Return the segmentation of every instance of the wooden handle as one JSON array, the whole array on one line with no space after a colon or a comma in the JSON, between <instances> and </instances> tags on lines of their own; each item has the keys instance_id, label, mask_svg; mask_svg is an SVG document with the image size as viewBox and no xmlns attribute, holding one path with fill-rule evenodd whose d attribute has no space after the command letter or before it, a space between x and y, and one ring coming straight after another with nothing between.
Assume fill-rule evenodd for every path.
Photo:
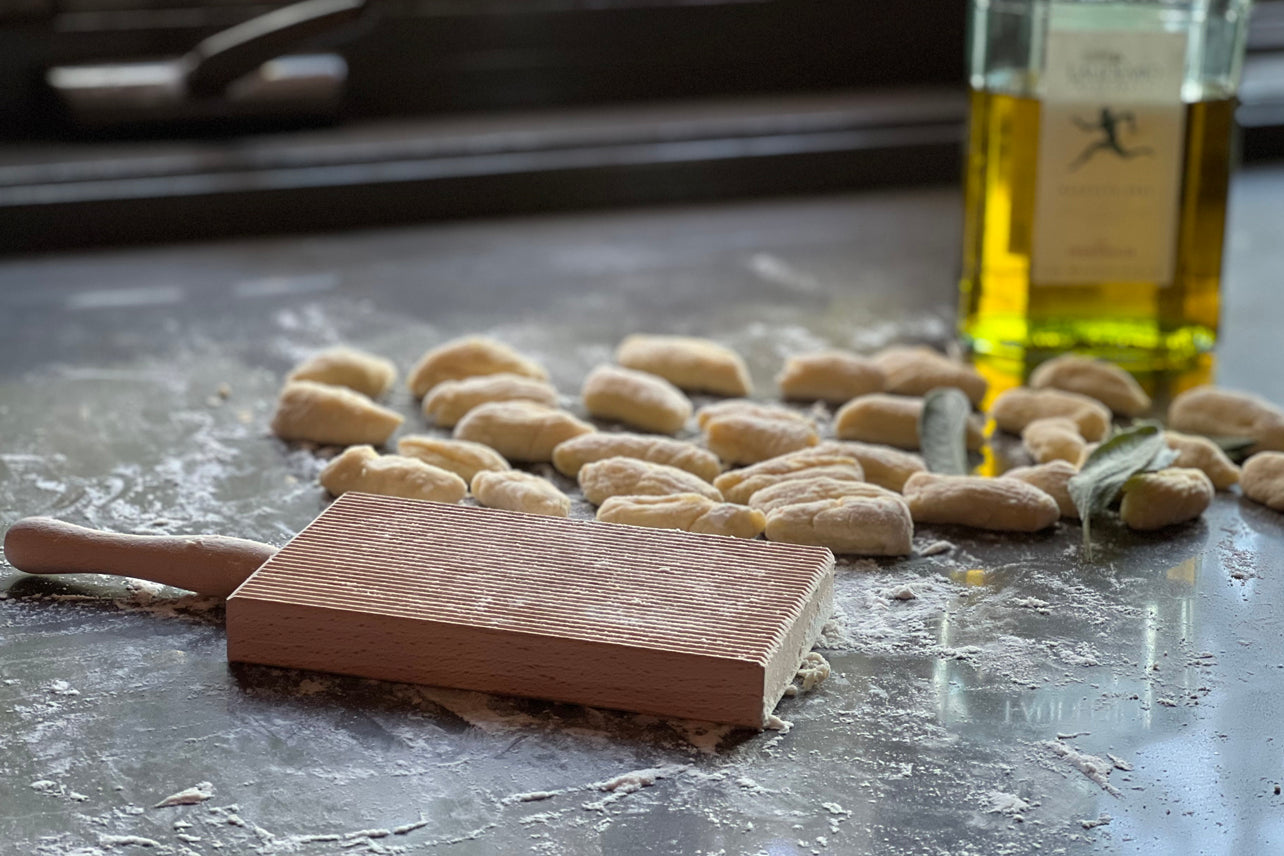
<instances>
[{"instance_id":1,"label":"wooden handle","mask_svg":"<svg viewBox=\"0 0 1284 856\"><path fill-rule=\"evenodd\" d=\"M276 552L276 547L248 540L219 536L150 536L109 533L43 517L33 517L18 521L9 528L4 539L5 558L17 569L32 574L103 573L139 578L204 594L225 597L231 593Z\"/></svg>"}]
</instances>

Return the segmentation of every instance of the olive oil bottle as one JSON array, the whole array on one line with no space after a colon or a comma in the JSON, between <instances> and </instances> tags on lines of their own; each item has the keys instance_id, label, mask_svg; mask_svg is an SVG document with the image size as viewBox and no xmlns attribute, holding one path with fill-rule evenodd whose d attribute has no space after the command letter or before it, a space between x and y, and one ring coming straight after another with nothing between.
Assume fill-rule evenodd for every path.
<instances>
[{"instance_id":1,"label":"olive oil bottle","mask_svg":"<svg viewBox=\"0 0 1284 856\"><path fill-rule=\"evenodd\" d=\"M1233 153L1233 120L1249 0L973 0L970 35L971 107L965 182L965 217L961 285L960 334L975 355L1031 365L1055 353L1073 351L1105 357L1136 371L1182 368L1213 349L1217 337L1226 200Z\"/></svg>"}]
</instances>

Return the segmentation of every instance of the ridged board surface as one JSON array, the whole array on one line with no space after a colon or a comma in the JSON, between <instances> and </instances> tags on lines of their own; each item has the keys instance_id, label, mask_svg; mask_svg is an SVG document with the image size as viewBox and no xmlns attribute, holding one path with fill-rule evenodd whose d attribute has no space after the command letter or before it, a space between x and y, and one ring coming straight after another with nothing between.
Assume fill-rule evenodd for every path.
<instances>
[{"instance_id":1,"label":"ridged board surface","mask_svg":"<svg viewBox=\"0 0 1284 856\"><path fill-rule=\"evenodd\" d=\"M711 676L732 675L727 697L736 696L738 710L751 690L761 708L791 674L828 613L833 571L833 557L824 549L616 525L349 493L340 498L236 591L228 603L229 659L426 682L687 716L692 711L658 710L648 700L670 679L678 696L683 680L702 673L684 692L696 691ZM594 669L608 691L599 699L576 673ZM467 670L451 661L472 652ZM552 650L575 661L559 666ZM543 684L531 678L530 669L542 670ZM631 687L629 672L641 673Z\"/></svg>"}]
</instances>

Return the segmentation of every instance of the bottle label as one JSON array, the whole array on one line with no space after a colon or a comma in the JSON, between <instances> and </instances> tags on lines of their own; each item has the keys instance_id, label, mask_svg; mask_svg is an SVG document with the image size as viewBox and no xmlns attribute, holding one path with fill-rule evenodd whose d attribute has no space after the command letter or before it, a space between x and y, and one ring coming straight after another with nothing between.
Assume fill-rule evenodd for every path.
<instances>
[{"instance_id":1,"label":"bottle label","mask_svg":"<svg viewBox=\"0 0 1284 856\"><path fill-rule=\"evenodd\" d=\"M1054 18L1048 35L1041 107L1031 277L1036 286L1112 282L1142 282L1169 285L1173 279L1186 111L1181 97L1187 41L1184 34L1125 31L1056 30Z\"/></svg>"}]
</instances>

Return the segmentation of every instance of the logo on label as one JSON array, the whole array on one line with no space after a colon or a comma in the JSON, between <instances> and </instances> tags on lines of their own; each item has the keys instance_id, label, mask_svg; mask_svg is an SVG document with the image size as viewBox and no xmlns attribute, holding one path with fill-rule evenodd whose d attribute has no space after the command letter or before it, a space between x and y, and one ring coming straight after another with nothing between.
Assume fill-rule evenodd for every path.
<instances>
[{"instance_id":1,"label":"logo on label","mask_svg":"<svg viewBox=\"0 0 1284 856\"><path fill-rule=\"evenodd\" d=\"M1126 128L1128 134L1136 136L1137 132L1137 122L1135 114L1131 111L1114 112L1110 107L1102 106L1096 121L1086 120L1077 115L1071 117L1074 124L1081 131L1101 136L1097 139L1092 140L1068 166L1067 171L1074 172L1087 163L1098 153L1112 153L1124 160L1152 155L1155 151L1149 146L1139 146L1128 148L1121 143L1119 136L1121 128Z\"/></svg>"},{"instance_id":2,"label":"logo on label","mask_svg":"<svg viewBox=\"0 0 1284 856\"><path fill-rule=\"evenodd\" d=\"M1185 119L1181 90L1188 52L1185 33L1080 29L1072 12L1080 4L1052 3L1041 94L1040 127L1036 168L1034 223L1031 236L1031 281L1043 286L1112 283L1171 284L1174 272Z\"/></svg>"}]
</instances>

